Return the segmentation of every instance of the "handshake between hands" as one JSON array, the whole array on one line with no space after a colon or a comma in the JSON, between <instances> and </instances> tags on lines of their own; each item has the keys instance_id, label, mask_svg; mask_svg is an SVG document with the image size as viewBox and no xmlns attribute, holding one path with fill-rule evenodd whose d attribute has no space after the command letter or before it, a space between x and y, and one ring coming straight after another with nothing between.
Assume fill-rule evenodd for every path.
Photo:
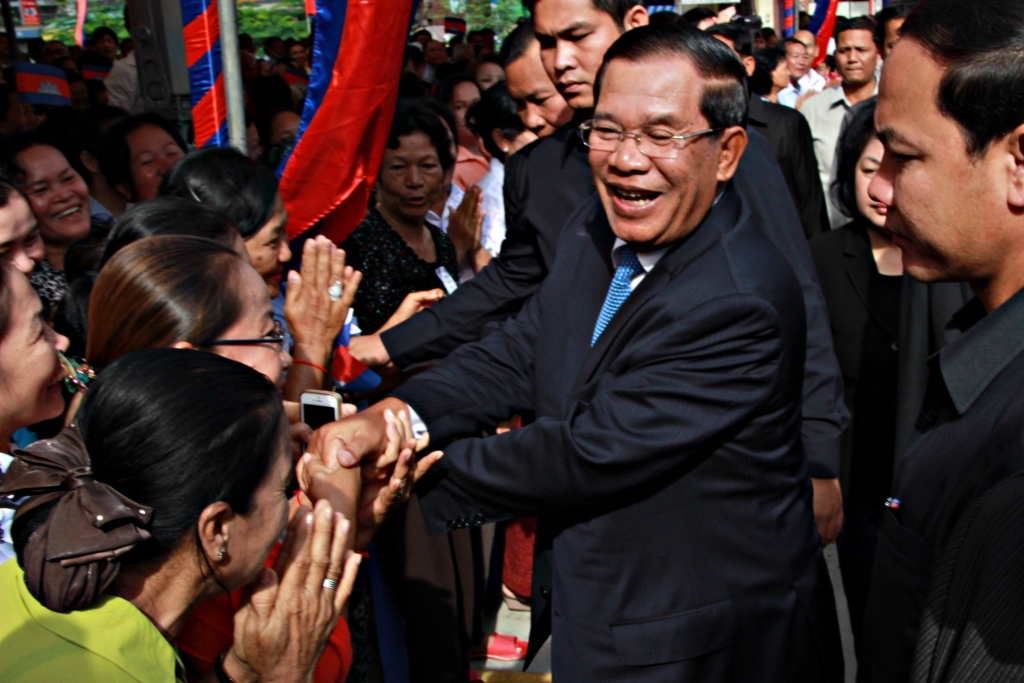
<instances>
[{"instance_id":1,"label":"handshake between hands","mask_svg":"<svg viewBox=\"0 0 1024 683\"><path fill-rule=\"evenodd\" d=\"M308 683L351 592L361 558L355 550L365 549L389 514L408 499L414 485L442 455L439 450L415 462L416 445L406 404L390 397L367 410L322 427L312 435L308 452L300 457L295 469L302 491L313 504L312 510L302 505L294 514L275 567L261 570L243 606L235 613L233 645L220 656L220 668L236 683ZM202 682L213 683L219 674L211 670Z\"/></svg>"},{"instance_id":2,"label":"handshake between hands","mask_svg":"<svg viewBox=\"0 0 1024 683\"><path fill-rule=\"evenodd\" d=\"M355 547L362 550L368 545L377 529L395 509L407 500L415 484L444 454L437 450L416 461L416 453L426 442L418 444L414 436L406 404L397 398L386 398L368 409L324 426L312 434L306 454L297 463L297 477L302 490L312 501L327 500L335 510L353 511L355 518Z\"/></svg>"}]
</instances>

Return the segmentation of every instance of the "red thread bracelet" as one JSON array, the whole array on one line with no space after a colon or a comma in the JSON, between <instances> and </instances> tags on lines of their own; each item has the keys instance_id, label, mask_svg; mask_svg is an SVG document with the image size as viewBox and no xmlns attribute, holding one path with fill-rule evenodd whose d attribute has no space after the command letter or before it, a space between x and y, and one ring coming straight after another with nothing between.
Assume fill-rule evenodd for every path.
<instances>
[{"instance_id":1,"label":"red thread bracelet","mask_svg":"<svg viewBox=\"0 0 1024 683\"><path fill-rule=\"evenodd\" d=\"M329 372L323 366L307 361L299 359L293 359L292 362L294 364L300 364L309 366L314 368L320 371L326 375Z\"/></svg>"}]
</instances>

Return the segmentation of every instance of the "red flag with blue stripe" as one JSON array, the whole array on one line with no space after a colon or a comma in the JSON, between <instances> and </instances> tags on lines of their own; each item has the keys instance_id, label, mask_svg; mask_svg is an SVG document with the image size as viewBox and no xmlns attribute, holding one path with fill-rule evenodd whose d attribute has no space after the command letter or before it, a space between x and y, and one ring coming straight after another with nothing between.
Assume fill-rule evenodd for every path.
<instances>
[{"instance_id":1,"label":"red flag with blue stripe","mask_svg":"<svg viewBox=\"0 0 1024 683\"><path fill-rule=\"evenodd\" d=\"M354 316L351 310L337 342L331 366L331 374L339 391L358 394L367 393L380 385L382 381L381 377L367 366L353 357L350 353L348 348L351 336L351 326Z\"/></svg>"},{"instance_id":2,"label":"red flag with blue stripe","mask_svg":"<svg viewBox=\"0 0 1024 683\"><path fill-rule=\"evenodd\" d=\"M816 66L826 59L828 45L833 36L835 27L839 0L818 0L814 14L811 19L808 29L816 35L816 42L818 49L818 54L812 66Z\"/></svg>"},{"instance_id":3,"label":"red flag with blue stripe","mask_svg":"<svg viewBox=\"0 0 1024 683\"><path fill-rule=\"evenodd\" d=\"M189 77L195 143L196 147L215 146L227 147L229 143L227 124L227 112L222 70L219 18L216 0L181 0L182 19L186 58Z\"/></svg>"},{"instance_id":4,"label":"red flag with blue stripe","mask_svg":"<svg viewBox=\"0 0 1024 683\"><path fill-rule=\"evenodd\" d=\"M14 61L14 69L19 101L23 103L43 105L62 106L72 106L71 94L66 72L60 68L51 66L20 61Z\"/></svg>"},{"instance_id":5,"label":"red flag with blue stripe","mask_svg":"<svg viewBox=\"0 0 1024 683\"><path fill-rule=\"evenodd\" d=\"M320 222L320 233L339 244L362 222L379 168L394 112L406 38L414 6L413 0L317 0L312 65L297 141L281 168L279 190L289 214L288 237L295 238Z\"/></svg>"}]
</instances>

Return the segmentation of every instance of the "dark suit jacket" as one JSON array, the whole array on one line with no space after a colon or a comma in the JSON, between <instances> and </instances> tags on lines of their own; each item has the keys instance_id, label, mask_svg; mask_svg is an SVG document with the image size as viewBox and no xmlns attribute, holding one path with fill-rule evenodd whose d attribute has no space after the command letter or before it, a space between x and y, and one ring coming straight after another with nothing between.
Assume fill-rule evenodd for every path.
<instances>
[{"instance_id":1,"label":"dark suit jacket","mask_svg":"<svg viewBox=\"0 0 1024 683\"><path fill-rule=\"evenodd\" d=\"M380 335L394 362L401 367L443 357L460 345L479 337L488 323L507 318L522 306L550 270L565 221L594 191L593 177L574 120L528 150L525 156L513 155L506 171L507 235L499 257L455 293ZM793 203L767 142L755 130L750 130L750 141L733 181L738 192L767 231L770 240L786 258L800 281L808 329L802 433L811 466L811 476L826 478L839 476L841 433L848 420L840 370L834 354L828 318L811 255Z\"/></svg>"},{"instance_id":2,"label":"dark suit jacket","mask_svg":"<svg viewBox=\"0 0 1024 683\"><path fill-rule=\"evenodd\" d=\"M842 671L833 596L813 518L806 460L800 442L800 411L806 330L798 280L735 190L729 188L696 231L674 245L626 301L592 349L589 341L612 277L611 250L614 238L597 198L589 200L567 225L551 274L519 315L479 342L466 345L395 392L424 418L435 445L479 433L516 412L535 411L535 423L489 439L465 438L447 445L444 457L419 488L421 507L433 533L520 516L542 516L558 530L554 533L553 674L560 681L839 681Z\"/></svg>"},{"instance_id":3,"label":"dark suit jacket","mask_svg":"<svg viewBox=\"0 0 1024 683\"><path fill-rule=\"evenodd\" d=\"M810 245L829 312L836 354L844 376L847 406L853 406L855 381L860 375L863 333L869 317L874 314L868 307L868 291L871 278L876 269L868 238L863 228L849 225L814 238ZM896 404L896 440L892 446L895 459L904 450L921 409L928 377L927 358L945 345L944 329L950 319L973 295L967 285L960 283L921 283L905 275L902 286L900 327L898 331L899 357ZM842 473L849 473L851 439L844 438Z\"/></svg>"},{"instance_id":4,"label":"dark suit jacket","mask_svg":"<svg viewBox=\"0 0 1024 683\"><path fill-rule=\"evenodd\" d=\"M749 108L749 126L764 135L772 149L794 201L807 238L826 232L830 229L825 197L813 148L813 140L807 121L800 112L792 108L766 101L759 96L752 95Z\"/></svg>"}]
</instances>

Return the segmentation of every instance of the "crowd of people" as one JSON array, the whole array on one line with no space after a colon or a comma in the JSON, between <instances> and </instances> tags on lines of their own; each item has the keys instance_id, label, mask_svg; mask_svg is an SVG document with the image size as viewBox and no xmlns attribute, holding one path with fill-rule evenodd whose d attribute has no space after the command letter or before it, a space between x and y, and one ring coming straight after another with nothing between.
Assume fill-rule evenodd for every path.
<instances>
[{"instance_id":1,"label":"crowd of people","mask_svg":"<svg viewBox=\"0 0 1024 683\"><path fill-rule=\"evenodd\" d=\"M528 15L505 37L483 28L449 39L424 28L409 35L387 144L364 219L339 245L312 230L292 241L275 172L294 144L310 69L310 40L241 39L249 151L191 145L187 129L144 110L131 44L100 27L82 49L41 41L21 50L0 38L0 127L0 681L471 681L477 658L530 663L549 640L554 681L843 681L845 670L836 600L822 548L836 544L860 682L1024 681L1022 494L1024 459L1024 80L1024 2L894 1L875 16L838 17L828 46L803 25L788 39L729 8L652 13L634 0L527 0ZM11 60L25 58L66 69L74 107L21 102ZM483 628L498 602L532 613L529 640ZM299 406L310 392L343 396L338 418L313 430ZM380 384L356 393L336 369L353 363L370 368Z\"/></svg>"}]
</instances>

